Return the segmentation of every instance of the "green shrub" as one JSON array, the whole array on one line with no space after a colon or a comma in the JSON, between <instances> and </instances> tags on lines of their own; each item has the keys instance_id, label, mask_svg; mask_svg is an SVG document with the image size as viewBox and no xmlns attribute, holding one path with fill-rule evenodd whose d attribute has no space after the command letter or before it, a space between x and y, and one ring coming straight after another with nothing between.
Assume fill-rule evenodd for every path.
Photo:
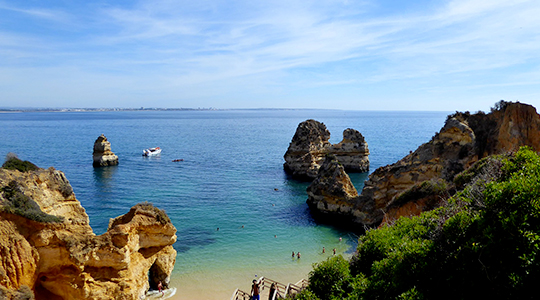
<instances>
[{"instance_id":1,"label":"green shrub","mask_svg":"<svg viewBox=\"0 0 540 300\"><path fill-rule=\"evenodd\" d=\"M308 289L304 289L304 290L297 294L292 297L288 297L285 299L304 300L320 300L312 291Z\"/></svg>"},{"instance_id":2,"label":"green shrub","mask_svg":"<svg viewBox=\"0 0 540 300\"><path fill-rule=\"evenodd\" d=\"M65 198L69 197L73 192L73 190L72 186L68 183L62 183L59 188L59 190L62 195Z\"/></svg>"},{"instance_id":3,"label":"green shrub","mask_svg":"<svg viewBox=\"0 0 540 300\"><path fill-rule=\"evenodd\" d=\"M310 272L309 281L309 290L313 292L317 297L323 300L330 299L334 297L341 297L344 293L343 287L350 278L349 263L340 255L334 256L320 263L314 265L314 269Z\"/></svg>"},{"instance_id":4,"label":"green shrub","mask_svg":"<svg viewBox=\"0 0 540 300\"><path fill-rule=\"evenodd\" d=\"M34 171L39 169L39 167L28 161L23 161L18 158L15 154L11 153L9 153L6 157L6 159L3 165L2 164L2 168L10 170L18 170L22 172Z\"/></svg>"},{"instance_id":5,"label":"green shrub","mask_svg":"<svg viewBox=\"0 0 540 300\"><path fill-rule=\"evenodd\" d=\"M459 174L454 178L454 183L458 190L463 190L466 186L482 181L481 183L484 184L488 182L500 179L503 174L503 170L502 170L504 162L508 159L508 155L497 155L495 156L491 156L484 158L473 164L470 168Z\"/></svg>"},{"instance_id":6,"label":"green shrub","mask_svg":"<svg viewBox=\"0 0 540 300\"><path fill-rule=\"evenodd\" d=\"M422 294L415 288L417 287L414 287L409 290L399 295L396 299L399 300L423 300L424 298Z\"/></svg>"},{"instance_id":7,"label":"green shrub","mask_svg":"<svg viewBox=\"0 0 540 300\"><path fill-rule=\"evenodd\" d=\"M444 206L416 217L399 219L395 224L368 231L359 241L357 253L350 262L350 270L353 276L338 285L347 299L476 299L481 298L512 299L527 298L536 293L535 288L540 277L540 157L529 148L523 148L512 156L494 157L481 162L472 170L458 179L468 184L463 191L459 192ZM326 290L336 290L327 283ZM330 295L339 295L339 291Z\"/></svg>"},{"instance_id":8,"label":"green shrub","mask_svg":"<svg viewBox=\"0 0 540 300\"><path fill-rule=\"evenodd\" d=\"M383 299L393 299L406 292L415 286L423 284L431 270L430 261L435 250L432 238L438 229L439 210L418 217L408 218L401 218L393 225L371 230L359 239L359 244L356 255L351 260L351 274L358 276L367 276L359 296L366 299L376 299L384 295Z\"/></svg>"},{"instance_id":9,"label":"green shrub","mask_svg":"<svg viewBox=\"0 0 540 300\"><path fill-rule=\"evenodd\" d=\"M0 189L1 192L6 200L7 200L0 209L8 213L14 214L39 222L63 222L63 217L54 216L44 213L35 201L22 193L17 182L12 180L8 185Z\"/></svg>"}]
</instances>

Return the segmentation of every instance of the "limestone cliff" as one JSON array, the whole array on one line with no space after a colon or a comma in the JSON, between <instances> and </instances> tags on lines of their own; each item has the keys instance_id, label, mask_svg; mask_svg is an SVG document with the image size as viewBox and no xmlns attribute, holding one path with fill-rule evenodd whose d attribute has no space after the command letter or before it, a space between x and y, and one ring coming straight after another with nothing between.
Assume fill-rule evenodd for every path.
<instances>
[{"instance_id":1,"label":"limestone cliff","mask_svg":"<svg viewBox=\"0 0 540 300\"><path fill-rule=\"evenodd\" d=\"M312 180L317 177L319 169L327 154L334 154L338 160L348 172L367 172L369 169L369 154L368 145L361 133L353 129L346 129L343 133L343 139L340 143L333 145L329 142L330 137L330 133L324 124L315 120L307 120L299 124L287 151L284 156L285 161L284 166L284 170L295 178L306 180Z\"/></svg>"},{"instance_id":2,"label":"limestone cliff","mask_svg":"<svg viewBox=\"0 0 540 300\"><path fill-rule=\"evenodd\" d=\"M342 198L351 207L340 211L351 211L343 214L343 219L352 219L356 224L374 225L404 216L416 215L437 206L436 202L444 199L444 193L451 193L454 188L453 179L459 173L465 170L478 160L489 155L498 154L516 150L522 146L531 146L536 152L540 151L540 117L533 106L520 103L499 102L489 114L481 112L474 114L458 112L448 117L442 129L428 142L396 163L379 168L370 175L359 197L350 199ZM332 197L322 201L333 202L338 201ZM343 180L343 177L336 177L332 180ZM318 188L309 186L308 191ZM400 198L407 191L407 197Z\"/></svg>"},{"instance_id":3,"label":"limestone cliff","mask_svg":"<svg viewBox=\"0 0 540 300\"><path fill-rule=\"evenodd\" d=\"M325 160L321 166L317 177L307 189L308 198L307 203L311 210L320 217L327 219L335 219L343 218L345 214L346 218L354 218L353 213L354 206L353 204L358 196L357 190L354 187L342 164L338 160L335 155L326 155Z\"/></svg>"},{"instance_id":4,"label":"limestone cliff","mask_svg":"<svg viewBox=\"0 0 540 300\"><path fill-rule=\"evenodd\" d=\"M176 230L165 213L150 204L137 204L126 214L112 220L106 233L97 237L89 226L88 217L84 209L76 199L72 189L63 173L52 168L25 172L0 168L0 298L15 299L23 293L29 294L34 293L37 299L140 299L151 286L155 288L160 280L167 286L175 262L176 252L172 246L176 239Z\"/></svg>"},{"instance_id":5,"label":"limestone cliff","mask_svg":"<svg viewBox=\"0 0 540 300\"><path fill-rule=\"evenodd\" d=\"M114 154L111 150L111 144L103 134L97 138L94 144L93 159L93 167L100 167L118 165L118 156Z\"/></svg>"}]
</instances>

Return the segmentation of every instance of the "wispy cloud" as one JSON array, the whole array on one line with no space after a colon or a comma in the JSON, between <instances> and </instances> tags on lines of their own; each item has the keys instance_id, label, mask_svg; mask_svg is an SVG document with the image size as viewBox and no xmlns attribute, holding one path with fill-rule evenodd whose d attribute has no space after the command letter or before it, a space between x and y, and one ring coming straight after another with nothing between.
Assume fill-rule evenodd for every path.
<instances>
[{"instance_id":1,"label":"wispy cloud","mask_svg":"<svg viewBox=\"0 0 540 300\"><path fill-rule=\"evenodd\" d=\"M220 90L208 91L220 85L226 93L241 93L247 82L257 90L298 90L332 86L359 89L368 84L389 84L404 80L425 90L430 83L436 85L446 80L465 87L467 83L459 77L485 76L486 72L492 72L489 82L478 79L469 85L488 88L494 85L526 85L517 74L540 68L540 60L537 55L540 45L540 3L534 0L520 0L512 1L456 0L445 2L425 2L426 9L412 11L384 8L399 4L388 1L320 1L298 0L264 2L260 1L182 1L157 0L136 2L127 6L92 3L79 10L60 6L53 8L18 6L0 2L0 10L21 15L20 20L13 16L7 21L17 25L28 19L44 20L58 25L44 35L38 30L0 29L0 54L10 61L1 65L43 65L43 61L56 68L64 67L83 76L103 77L136 90L165 91L172 95L179 90L191 95L216 95Z\"/></svg>"},{"instance_id":2,"label":"wispy cloud","mask_svg":"<svg viewBox=\"0 0 540 300\"><path fill-rule=\"evenodd\" d=\"M43 19L56 22L66 22L69 18L69 14L63 12L59 10L55 10L46 8L23 8L19 6L8 4L4 2L0 2L0 10L15 12L24 15L34 18Z\"/></svg>"},{"instance_id":3,"label":"wispy cloud","mask_svg":"<svg viewBox=\"0 0 540 300\"><path fill-rule=\"evenodd\" d=\"M430 14L416 14L412 16L389 16L382 18L372 18L360 8L341 4L341 10L335 13L341 18L326 14L313 5L298 2L288 6L283 4L272 7L254 7L252 12L234 11L230 14L242 16L236 19L226 16L216 19L197 14L186 17L168 1L151 9L146 6L129 10L114 9L107 13L120 24L118 35L108 37L121 43L137 41L151 43L155 46L149 54L165 58L169 55L187 55L179 63L213 69L211 73L239 70L231 67L231 63L242 67L242 73L232 72L232 76L302 67L311 67L322 64L359 58L374 57L396 63L401 59L432 60L435 72L462 72L475 69L490 69L513 64L535 55L532 51L538 48L539 21L532 16L538 15L539 7L533 1L518 1L510 4L506 1L454 1ZM197 7L203 13L224 7ZM510 57L518 51L521 57ZM302 4L306 5L301 11L298 7ZM418 75L426 76L422 70ZM409 76L414 76L415 72L409 72ZM530 40L531 34L537 38Z\"/></svg>"}]
</instances>

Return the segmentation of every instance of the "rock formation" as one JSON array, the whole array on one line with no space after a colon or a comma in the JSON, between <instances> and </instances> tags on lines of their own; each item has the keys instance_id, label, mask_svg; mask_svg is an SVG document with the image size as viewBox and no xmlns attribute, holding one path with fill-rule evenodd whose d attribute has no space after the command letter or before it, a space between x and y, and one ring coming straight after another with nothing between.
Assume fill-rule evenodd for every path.
<instances>
[{"instance_id":1,"label":"rock formation","mask_svg":"<svg viewBox=\"0 0 540 300\"><path fill-rule=\"evenodd\" d=\"M341 220L349 220L357 224L373 226L384 220L389 222L401 216L415 215L438 206L436 202L444 198L444 193L451 193L454 188L453 179L459 173L465 170L481 158L491 155L515 151L522 146L531 146L536 152L540 151L540 117L534 107L525 104L500 101L488 115L482 112L474 114L458 112L448 117L443 128L429 142L422 145L416 150L394 164L380 167L369 176L360 195L354 198L346 196L339 198L333 197L316 197L315 191L325 187L309 186L308 191L308 203L318 203L309 205L315 210L325 206L324 202L331 203L340 202ZM318 176L328 176L323 179L317 179L312 185L323 183L328 186L348 186L347 178L340 176L331 177L324 171ZM345 180L340 184L334 183L330 180ZM332 195L343 193L334 190ZM316 215L322 214L316 210ZM351 208L344 208L347 204ZM322 215L329 215L327 211Z\"/></svg>"},{"instance_id":2,"label":"rock formation","mask_svg":"<svg viewBox=\"0 0 540 300\"><path fill-rule=\"evenodd\" d=\"M338 160L335 155L328 154L320 168L318 176L307 189L308 197L307 203L311 210L324 219L343 218L343 215L352 215L354 206L350 204L353 203L358 196L357 190L354 187L342 164Z\"/></svg>"},{"instance_id":3,"label":"rock formation","mask_svg":"<svg viewBox=\"0 0 540 300\"><path fill-rule=\"evenodd\" d=\"M287 151L284 156L285 161L284 166L285 171L297 179L312 180L316 178L320 167L324 160L327 154L334 154L338 160L348 172L367 172L369 169L369 152L367 143L361 133L353 129L346 129L343 133L343 139L340 143L333 145L329 142L330 137L330 133L323 123L310 119L299 124Z\"/></svg>"},{"instance_id":4,"label":"rock formation","mask_svg":"<svg viewBox=\"0 0 540 300\"><path fill-rule=\"evenodd\" d=\"M103 134L97 138L94 144L93 157L93 167L100 167L118 165L118 156L114 154L111 150L111 144Z\"/></svg>"},{"instance_id":5,"label":"rock formation","mask_svg":"<svg viewBox=\"0 0 540 300\"><path fill-rule=\"evenodd\" d=\"M21 296L35 294L36 299L140 299L150 287L155 288L160 280L167 287L176 257L176 252L172 246L176 239L176 230L165 213L148 203L137 204L126 214L111 220L107 232L97 237L89 225L89 219L84 209L77 200L69 183L63 173L52 168L25 172L0 168L0 299L28 299Z\"/></svg>"}]
</instances>

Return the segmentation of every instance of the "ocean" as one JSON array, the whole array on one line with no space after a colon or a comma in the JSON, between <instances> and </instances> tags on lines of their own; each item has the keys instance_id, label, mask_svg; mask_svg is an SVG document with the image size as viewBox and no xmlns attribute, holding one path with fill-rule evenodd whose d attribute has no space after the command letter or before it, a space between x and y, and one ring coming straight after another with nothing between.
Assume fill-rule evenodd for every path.
<instances>
[{"instance_id":1,"label":"ocean","mask_svg":"<svg viewBox=\"0 0 540 300\"><path fill-rule=\"evenodd\" d=\"M236 287L249 292L251 279L263 276L285 283L294 282L307 277L313 263L322 261L331 256L334 247L338 254L349 256L355 251L357 236L349 231L318 223L313 220L306 204L308 183L292 180L283 171L283 157L299 123L308 119L322 121L331 133L330 143L340 142L344 128L353 128L361 132L369 145L371 172L377 168L395 162L429 140L443 126L448 112L343 111L339 110L228 110L196 111L113 111L91 112L32 112L0 114L0 155L12 153L43 168L53 167L64 172L90 218L90 223L96 235L105 233L110 219L126 213L136 203L147 201L166 211L177 229L178 240L174 246L178 253L171 284L177 291L170 299L229 300ZM93 144L102 133L106 136L114 153L119 156L119 166L94 169L92 165ZM369 173L349 174L359 192ZM142 157L142 149L160 146L163 152L157 157ZM301 253L301 259L291 259L292 251Z\"/></svg>"}]
</instances>

